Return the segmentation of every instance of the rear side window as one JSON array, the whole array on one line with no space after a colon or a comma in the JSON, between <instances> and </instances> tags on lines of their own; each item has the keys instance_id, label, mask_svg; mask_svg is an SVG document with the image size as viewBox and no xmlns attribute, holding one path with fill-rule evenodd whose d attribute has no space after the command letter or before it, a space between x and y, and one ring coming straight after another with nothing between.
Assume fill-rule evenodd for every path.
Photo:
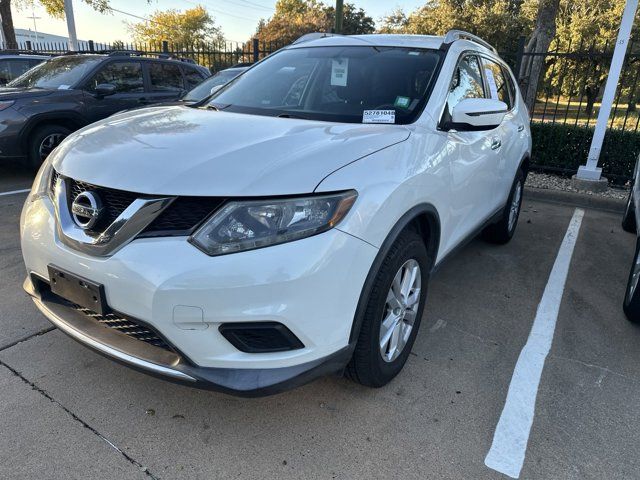
<instances>
[{"instance_id":1,"label":"rear side window","mask_svg":"<svg viewBox=\"0 0 640 480\"><path fill-rule=\"evenodd\" d=\"M181 70L177 65L161 63L150 63L149 68L149 72L152 92L179 92L185 89Z\"/></svg>"},{"instance_id":2,"label":"rear side window","mask_svg":"<svg viewBox=\"0 0 640 480\"><path fill-rule=\"evenodd\" d=\"M502 67L498 64L490 60L483 58L484 71L487 82L487 87L490 98L500 100L506 104L510 110L512 106L511 98L508 87Z\"/></svg>"},{"instance_id":3,"label":"rear side window","mask_svg":"<svg viewBox=\"0 0 640 480\"><path fill-rule=\"evenodd\" d=\"M451 113L454 106L458 104L461 100L468 98L483 98L485 95L479 61L477 56L473 55L467 55L460 60L453 77L447 101L448 112Z\"/></svg>"},{"instance_id":4,"label":"rear side window","mask_svg":"<svg viewBox=\"0 0 640 480\"><path fill-rule=\"evenodd\" d=\"M189 90L201 83L204 78L204 75L196 69L188 68L184 68L185 79L186 83L186 88Z\"/></svg>"},{"instance_id":5,"label":"rear side window","mask_svg":"<svg viewBox=\"0 0 640 480\"><path fill-rule=\"evenodd\" d=\"M40 62L36 60L22 59L8 59L0 62L0 84L5 84L18 77Z\"/></svg>"},{"instance_id":6,"label":"rear side window","mask_svg":"<svg viewBox=\"0 0 640 480\"><path fill-rule=\"evenodd\" d=\"M140 93L144 91L144 85L141 64L138 62L128 61L126 62L114 62L110 63L101 69L89 82L89 90L94 90L97 85L102 84L113 84L116 88L116 93Z\"/></svg>"}]
</instances>

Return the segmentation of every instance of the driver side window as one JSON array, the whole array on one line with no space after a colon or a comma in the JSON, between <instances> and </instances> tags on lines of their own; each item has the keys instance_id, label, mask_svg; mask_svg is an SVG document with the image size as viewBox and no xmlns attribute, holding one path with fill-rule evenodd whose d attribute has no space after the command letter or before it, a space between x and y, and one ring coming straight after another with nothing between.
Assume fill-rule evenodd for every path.
<instances>
[{"instance_id":1,"label":"driver side window","mask_svg":"<svg viewBox=\"0 0 640 480\"><path fill-rule=\"evenodd\" d=\"M483 98L485 96L479 60L475 55L466 55L459 63L454 74L447 100L447 107L450 114L454 106L462 100L468 98Z\"/></svg>"},{"instance_id":2,"label":"driver side window","mask_svg":"<svg viewBox=\"0 0 640 480\"><path fill-rule=\"evenodd\" d=\"M113 84L116 88L116 93L140 93L144 92L144 84L141 63L129 61L127 62L113 62L100 69L88 83L88 90L93 92L98 84Z\"/></svg>"}]
</instances>

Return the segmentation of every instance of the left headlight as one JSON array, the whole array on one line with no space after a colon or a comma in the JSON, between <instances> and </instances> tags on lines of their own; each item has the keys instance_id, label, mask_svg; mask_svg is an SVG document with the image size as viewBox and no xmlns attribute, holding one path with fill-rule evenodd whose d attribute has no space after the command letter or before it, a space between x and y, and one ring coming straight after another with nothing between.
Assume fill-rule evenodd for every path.
<instances>
[{"instance_id":1,"label":"left headlight","mask_svg":"<svg viewBox=\"0 0 640 480\"><path fill-rule=\"evenodd\" d=\"M344 218L357 198L357 193L352 190L341 193L294 198L241 201L231 201L210 217L190 238L190 242L207 254L213 256L227 254L279 244L311 236L333 228Z\"/></svg>"},{"instance_id":2,"label":"left headlight","mask_svg":"<svg viewBox=\"0 0 640 480\"><path fill-rule=\"evenodd\" d=\"M51 159L51 154L45 160L38 171L34 180L29 197L30 202L41 198L48 196L50 187L53 170Z\"/></svg>"}]
</instances>

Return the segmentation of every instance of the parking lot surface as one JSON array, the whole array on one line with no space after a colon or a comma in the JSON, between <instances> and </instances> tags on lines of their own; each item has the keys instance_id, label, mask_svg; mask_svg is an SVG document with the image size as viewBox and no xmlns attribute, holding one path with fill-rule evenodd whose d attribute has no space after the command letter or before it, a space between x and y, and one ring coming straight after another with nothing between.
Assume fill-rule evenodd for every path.
<instances>
[{"instance_id":1,"label":"parking lot surface","mask_svg":"<svg viewBox=\"0 0 640 480\"><path fill-rule=\"evenodd\" d=\"M20 288L25 275L19 247L18 223L24 192L0 197L0 478L303 478L507 478L484 464L501 414L518 357L527 339L559 248L576 208L525 199L517 233L510 245L494 246L475 239L433 276L421 330L404 371L386 387L374 391L338 377L328 377L287 393L260 399L242 399L170 384L131 370L96 355L49 326ZM567 277L552 344L537 391L536 408L520 478L548 479L637 478L640 466L637 450L640 438L640 329L626 321L621 308L635 237L621 230L619 215L587 209L584 216ZM0 170L0 193L29 187L30 181L26 171Z\"/></svg>"}]
</instances>

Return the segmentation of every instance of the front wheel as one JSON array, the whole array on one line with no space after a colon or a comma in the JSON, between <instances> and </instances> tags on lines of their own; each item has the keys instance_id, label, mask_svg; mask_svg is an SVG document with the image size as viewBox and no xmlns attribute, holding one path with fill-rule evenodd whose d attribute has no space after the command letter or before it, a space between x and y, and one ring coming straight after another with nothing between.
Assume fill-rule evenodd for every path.
<instances>
[{"instance_id":1,"label":"front wheel","mask_svg":"<svg viewBox=\"0 0 640 480\"><path fill-rule=\"evenodd\" d=\"M399 236L379 268L368 298L363 320L353 357L347 368L346 373L352 380L370 387L381 387L393 379L403 367L410 353L418 331L425 303L429 262L426 246L421 236L415 231L405 230Z\"/></svg>"},{"instance_id":2,"label":"front wheel","mask_svg":"<svg viewBox=\"0 0 640 480\"><path fill-rule=\"evenodd\" d=\"M28 155L29 166L35 169L39 168L40 166L47 157L72 131L61 125L50 124L39 127L29 136Z\"/></svg>"},{"instance_id":3,"label":"front wheel","mask_svg":"<svg viewBox=\"0 0 640 480\"><path fill-rule=\"evenodd\" d=\"M640 323L640 292L637 287L640 279L640 240L636 240L636 244L635 253L628 280L623 305L623 310L629 321L636 323Z\"/></svg>"},{"instance_id":4,"label":"front wheel","mask_svg":"<svg viewBox=\"0 0 640 480\"><path fill-rule=\"evenodd\" d=\"M508 199L501 216L500 220L496 223L488 226L483 230L482 235L485 240L492 243L503 244L509 242L514 235L518 220L522 202L522 198L524 187L524 175L521 169L517 171Z\"/></svg>"}]
</instances>

